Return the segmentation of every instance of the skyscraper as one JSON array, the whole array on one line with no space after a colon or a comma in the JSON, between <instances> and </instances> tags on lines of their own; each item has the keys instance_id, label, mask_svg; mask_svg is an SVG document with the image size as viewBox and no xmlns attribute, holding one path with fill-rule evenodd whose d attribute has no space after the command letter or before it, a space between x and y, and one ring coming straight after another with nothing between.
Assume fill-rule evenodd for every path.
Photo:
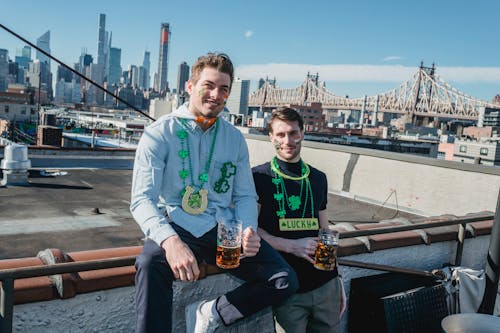
<instances>
[{"instance_id":1,"label":"skyscraper","mask_svg":"<svg viewBox=\"0 0 500 333\"><path fill-rule=\"evenodd\" d=\"M185 84L189 78L189 70L190 70L189 66L186 62L182 62L179 66L178 70L177 87L177 93L180 95L185 92Z\"/></svg>"},{"instance_id":2,"label":"skyscraper","mask_svg":"<svg viewBox=\"0 0 500 333\"><path fill-rule=\"evenodd\" d=\"M150 86L150 53L149 51L145 51L144 55L143 64L142 66L145 70L145 76L144 80L145 80L143 88L144 90L148 90Z\"/></svg>"},{"instance_id":3,"label":"skyscraper","mask_svg":"<svg viewBox=\"0 0 500 333\"><path fill-rule=\"evenodd\" d=\"M98 45L97 64L99 65L103 65L103 68L105 68L105 58L106 36L105 25L106 19L106 15L101 13L99 16L98 35Z\"/></svg>"},{"instance_id":4,"label":"skyscraper","mask_svg":"<svg viewBox=\"0 0 500 333\"><path fill-rule=\"evenodd\" d=\"M36 42L36 45L44 51L48 53L50 53L50 30L48 30L48 31L38 38ZM37 49L36 58L41 62L45 62L47 63L49 68L50 68L50 58L45 55L39 51Z\"/></svg>"},{"instance_id":5,"label":"skyscraper","mask_svg":"<svg viewBox=\"0 0 500 333\"><path fill-rule=\"evenodd\" d=\"M87 54L87 50L84 48L79 58L79 61L75 68L77 71L86 76L89 76L90 70L90 66L93 62L93 58L91 54ZM80 83L81 87L81 96L82 96L85 101L87 97L87 90L90 86L91 85L87 81L82 79L81 80L79 76L76 76L76 80Z\"/></svg>"},{"instance_id":6,"label":"skyscraper","mask_svg":"<svg viewBox=\"0 0 500 333\"><path fill-rule=\"evenodd\" d=\"M38 59L33 62L29 62L29 68L26 74L27 80L32 87L45 89L47 92L48 99L52 99L52 75L47 62L42 62Z\"/></svg>"},{"instance_id":7,"label":"skyscraper","mask_svg":"<svg viewBox=\"0 0 500 333\"><path fill-rule=\"evenodd\" d=\"M61 65L59 65L57 71L57 82L62 80L65 82L71 82L73 79L74 74L71 71L65 67Z\"/></svg>"},{"instance_id":8,"label":"skyscraper","mask_svg":"<svg viewBox=\"0 0 500 333\"><path fill-rule=\"evenodd\" d=\"M8 83L7 78L9 70L8 61L8 50L6 49L0 49L0 92L6 91L8 87Z\"/></svg>"},{"instance_id":9,"label":"skyscraper","mask_svg":"<svg viewBox=\"0 0 500 333\"><path fill-rule=\"evenodd\" d=\"M111 84L118 84L122 75L121 58L121 49L112 47L110 48L109 59L109 68L108 83Z\"/></svg>"},{"instance_id":10,"label":"skyscraper","mask_svg":"<svg viewBox=\"0 0 500 333\"><path fill-rule=\"evenodd\" d=\"M131 86L136 88L137 87L139 86L139 70L137 66L135 65L129 65L129 70L130 82Z\"/></svg>"},{"instance_id":11,"label":"skyscraper","mask_svg":"<svg viewBox=\"0 0 500 333\"><path fill-rule=\"evenodd\" d=\"M85 71L84 71L86 67L90 66L91 63L93 63L93 59L92 55L86 53L87 51L86 49L82 49L82 51L81 55L79 59L79 67L80 73L85 74Z\"/></svg>"},{"instance_id":12,"label":"skyscraper","mask_svg":"<svg viewBox=\"0 0 500 333\"><path fill-rule=\"evenodd\" d=\"M107 65L106 63L108 43L107 44L108 34L105 29L106 19L106 14L99 14L98 35L98 43L97 64L91 67L92 69L92 75L95 82L102 85L105 79L106 75L106 71ZM104 101L104 92L100 89L95 91L95 104L101 105Z\"/></svg>"},{"instance_id":13,"label":"skyscraper","mask_svg":"<svg viewBox=\"0 0 500 333\"><path fill-rule=\"evenodd\" d=\"M167 70L168 64L168 50L170 34L169 23L161 23L160 44L159 54L158 77L158 86L156 87L159 92L164 92L168 90L168 81L167 77L168 69Z\"/></svg>"},{"instance_id":14,"label":"skyscraper","mask_svg":"<svg viewBox=\"0 0 500 333\"><path fill-rule=\"evenodd\" d=\"M248 101L250 85L250 80L242 80L239 78L235 78L231 89L231 93L227 101L226 108L233 114L241 114L246 116L248 111Z\"/></svg>"},{"instance_id":15,"label":"skyscraper","mask_svg":"<svg viewBox=\"0 0 500 333\"><path fill-rule=\"evenodd\" d=\"M18 63L19 67L24 69L28 69L29 65L28 65L31 60L31 47L26 45L21 49L17 49L15 58L15 62Z\"/></svg>"},{"instance_id":16,"label":"skyscraper","mask_svg":"<svg viewBox=\"0 0 500 333\"><path fill-rule=\"evenodd\" d=\"M106 46L104 50L105 52L104 59L105 57L105 63L104 78L107 83L108 81L110 66L110 52L112 40L112 32L110 32L106 31ZM108 35L109 33L109 37L108 39Z\"/></svg>"},{"instance_id":17,"label":"skyscraper","mask_svg":"<svg viewBox=\"0 0 500 333\"><path fill-rule=\"evenodd\" d=\"M28 70L28 72L31 72L31 82L33 85L33 81L38 81L33 79L34 72L40 73L41 77L41 82L38 82L37 86L43 87L45 86L47 90L48 98L52 100L52 78L50 58L37 50L36 59L39 59L40 64L32 68L36 71L31 70L31 66ZM50 54L50 30L49 30L38 38L36 42L37 46L46 52Z\"/></svg>"}]
</instances>

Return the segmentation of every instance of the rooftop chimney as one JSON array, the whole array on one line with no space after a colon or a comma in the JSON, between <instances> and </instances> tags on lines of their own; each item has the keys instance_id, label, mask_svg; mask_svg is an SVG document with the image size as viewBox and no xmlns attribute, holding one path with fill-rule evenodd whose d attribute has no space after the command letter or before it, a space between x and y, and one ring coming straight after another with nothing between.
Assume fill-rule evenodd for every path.
<instances>
[{"instance_id":1,"label":"rooftop chimney","mask_svg":"<svg viewBox=\"0 0 500 333\"><path fill-rule=\"evenodd\" d=\"M2 159L0 166L3 172L3 178L1 182L1 186L14 185L29 185L28 180L28 170L31 166L31 162L28 158L28 151L27 146L13 143L4 147L4 159Z\"/></svg>"}]
</instances>

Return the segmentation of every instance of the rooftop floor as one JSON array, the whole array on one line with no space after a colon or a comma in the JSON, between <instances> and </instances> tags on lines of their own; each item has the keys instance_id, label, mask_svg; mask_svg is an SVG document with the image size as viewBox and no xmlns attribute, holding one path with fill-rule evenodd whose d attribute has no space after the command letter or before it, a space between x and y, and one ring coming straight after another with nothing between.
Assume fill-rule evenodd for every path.
<instances>
[{"instance_id":1,"label":"rooftop floor","mask_svg":"<svg viewBox=\"0 0 500 333\"><path fill-rule=\"evenodd\" d=\"M133 219L129 210L132 170L85 169L79 170L64 170L43 175L38 172L32 172L29 178L30 186L0 187L0 259L29 257L36 256L39 251L49 248L56 248L65 252L69 252L107 248L143 245L143 234ZM348 198L329 194L328 208L329 220L336 222L374 222L395 217L415 218L419 216L358 201Z\"/></svg>"}]
</instances>

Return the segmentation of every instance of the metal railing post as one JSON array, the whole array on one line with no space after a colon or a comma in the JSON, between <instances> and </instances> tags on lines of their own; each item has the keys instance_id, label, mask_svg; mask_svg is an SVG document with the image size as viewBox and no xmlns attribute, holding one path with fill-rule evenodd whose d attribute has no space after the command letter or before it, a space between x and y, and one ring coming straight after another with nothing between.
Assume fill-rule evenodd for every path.
<instances>
[{"instance_id":1,"label":"metal railing post","mask_svg":"<svg viewBox=\"0 0 500 333\"><path fill-rule=\"evenodd\" d=\"M459 225L457 244L456 256L454 264L456 266L460 266L461 264L463 252L466 230L466 225L467 224L463 223Z\"/></svg>"},{"instance_id":2,"label":"metal railing post","mask_svg":"<svg viewBox=\"0 0 500 333\"><path fill-rule=\"evenodd\" d=\"M13 314L14 296L14 279L10 278L6 278L1 281L0 296L0 333L11 333L12 331Z\"/></svg>"},{"instance_id":3,"label":"metal railing post","mask_svg":"<svg viewBox=\"0 0 500 333\"><path fill-rule=\"evenodd\" d=\"M485 290L481 304L478 311L480 313L489 314L493 314L498 291L498 287L500 278L500 188L497 201L497 205L492 230L490 236L490 242L487 257L485 270L486 276L486 283Z\"/></svg>"}]
</instances>

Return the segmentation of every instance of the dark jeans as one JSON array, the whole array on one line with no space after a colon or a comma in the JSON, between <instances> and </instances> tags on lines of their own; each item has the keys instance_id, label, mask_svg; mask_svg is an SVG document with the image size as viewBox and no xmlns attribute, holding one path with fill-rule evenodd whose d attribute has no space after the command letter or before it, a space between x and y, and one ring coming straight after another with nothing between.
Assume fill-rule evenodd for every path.
<instances>
[{"instance_id":1,"label":"dark jeans","mask_svg":"<svg viewBox=\"0 0 500 333\"><path fill-rule=\"evenodd\" d=\"M298 287L297 278L293 270L267 242L261 239L261 248L256 256L242 259L239 267L226 271L246 282L218 299L217 308L224 323L228 325L235 321L248 316L268 306L279 304L294 293ZM172 284L175 278L166 260L164 250L153 241L148 238L140 255L136 261L136 309L137 321L136 332L171 332L172 326L172 305L173 295ZM215 265L217 228L214 228L200 238L195 237L185 230L175 224L172 224L179 236L191 249L199 262L204 262Z\"/></svg>"}]
</instances>

